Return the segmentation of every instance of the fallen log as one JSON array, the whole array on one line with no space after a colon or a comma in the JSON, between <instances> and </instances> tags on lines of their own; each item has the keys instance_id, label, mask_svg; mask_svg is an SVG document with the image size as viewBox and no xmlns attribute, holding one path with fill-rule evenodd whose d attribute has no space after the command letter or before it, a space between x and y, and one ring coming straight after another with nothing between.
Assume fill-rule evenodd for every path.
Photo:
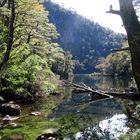
<instances>
[{"instance_id":1,"label":"fallen log","mask_svg":"<svg viewBox=\"0 0 140 140\"><path fill-rule=\"evenodd\" d=\"M84 87L80 85L72 83L69 82L64 80L64 83L69 84L71 85L69 86L71 86L83 89L88 92L90 92L104 96L106 96L110 98L113 98L113 96L100 91L100 92L97 90L95 90L87 86L85 87L84 85Z\"/></svg>"},{"instance_id":2,"label":"fallen log","mask_svg":"<svg viewBox=\"0 0 140 140\"><path fill-rule=\"evenodd\" d=\"M103 96L105 96L111 98L115 97L124 98L128 99L129 98L133 100L133 99L136 100L140 100L140 94L139 94L136 92L121 92L123 91L118 92L108 91L98 90L92 89L92 88L85 85L83 86L73 83L71 83L67 81L63 81L65 84L69 84L74 90L75 93L87 93L91 92L93 94L97 94Z\"/></svg>"}]
</instances>

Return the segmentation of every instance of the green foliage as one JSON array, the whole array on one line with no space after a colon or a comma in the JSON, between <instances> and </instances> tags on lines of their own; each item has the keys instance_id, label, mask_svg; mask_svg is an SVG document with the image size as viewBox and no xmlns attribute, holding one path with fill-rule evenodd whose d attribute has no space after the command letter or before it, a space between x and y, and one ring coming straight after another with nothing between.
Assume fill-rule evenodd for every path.
<instances>
[{"instance_id":1,"label":"green foliage","mask_svg":"<svg viewBox=\"0 0 140 140\"><path fill-rule=\"evenodd\" d=\"M68 114L66 115L59 120L59 123L60 127L58 131L58 134L63 135L63 137L66 136L74 136L77 132L81 131L83 132L85 128L89 127L91 123L93 125L94 125L102 118L94 118L93 120L92 116L76 115L70 114Z\"/></svg>"},{"instance_id":2,"label":"green foliage","mask_svg":"<svg viewBox=\"0 0 140 140\"><path fill-rule=\"evenodd\" d=\"M139 140L140 138L140 129L136 129L136 130L127 134L123 135L118 139L122 140Z\"/></svg>"},{"instance_id":3,"label":"green foliage","mask_svg":"<svg viewBox=\"0 0 140 140\"><path fill-rule=\"evenodd\" d=\"M72 54L71 56L70 52L65 52L63 57L65 57L63 59L59 57L58 61L54 62L52 66L52 70L56 73L60 75L61 75L62 78L69 78L73 73L73 71L72 71L74 68L74 64L72 60Z\"/></svg>"},{"instance_id":4,"label":"green foliage","mask_svg":"<svg viewBox=\"0 0 140 140\"><path fill-rule=\"evenodd\" d=\"M56 89L57 83L58 78L55 78L55 74L58 68L52 72L52 66L61 62L61 61L65 62L65 57L64 52L61 48L57 47L60 46L56 43L54 41L59 35L56 30L55 26L49 22L48 17L48 12L44 10L43 5L36 0L28 1L30 0L25 0L21 1L17 0L15 1L16 7L15 12L14 37L14 41L12 47L12 49L8 63L3 71L2 76L8 83L8 86L15 90L19 92L22 91L21 89L28 91L32 94L31 88L29 91L29 87L38 87L38 91L39 90L46 93ZM2 11L3 15L0 16L0 29L1 33L0 38L0 50L4 50L0 52L0 59L2 60L5 49L5 45L7 42L7 37L9 22L8 17L9 19L9 10L6 5L0 9ZM56 79L56 82L51 82L50 78L51 79ZM60 65L64 70L64 66L60 64ZM61 70L59 74L61 74ZM2 18L5 17L5 19Z\"/></svg>"},{"instance_id":5,"label":"green foliage","mask_svg":"<svg viewBox=\"0 0 140 140\"><path fill-rule=\"evenodd\" d=\"M99 59L99 63L100 64L96 65L96 68L100 70L100 72L102 72L104 74L119 75L128 75L132 74L131 61L131 59L130 52L126 51L122 51L120 52L112 53L105 58L101 58ZM127 44L122 44L125 45ZM123 46L126 47L128 46Z\"/></svg>"}]
</instances>

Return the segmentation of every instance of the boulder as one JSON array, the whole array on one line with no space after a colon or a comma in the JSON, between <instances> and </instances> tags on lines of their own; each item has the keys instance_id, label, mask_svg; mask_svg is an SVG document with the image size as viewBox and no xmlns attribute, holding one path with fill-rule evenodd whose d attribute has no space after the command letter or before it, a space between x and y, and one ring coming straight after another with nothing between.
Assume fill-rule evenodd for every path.
<instances>
[{"instance_id":1,"label":"boulder","mask_svg":"<svg viewBox=\"0 0 140 140\"><path fill-rule=\"evenodd\" d=\"M18 119L20 117L12 117L8 115L7 115L3 118L1 119L4 121L13 121Z\"/></svg>"},{"instance_id":2,"label":"boulder","mask_svg":"<svg viewBox=\"0 0 140 140\"><path fill-rule=\"evenodd\" d=\"M30 115L37 116L41 115L41 112L37 111L35 111L30 113L32 114Z\"/></svg>"},{"instance_id":3,"label":"boulder","mask_svg":"<svg viewBox=\"0 0 140 140\"><path fill-rule=\"evenodd\" d=\"M34 102L34 99L32 95L26 91L24 91L20 93L18 93L14 90L10 88L5 88L7 89L0 90L0 96L6 101L11 101L26 102Z\"/></svg>"},{"instance_id":4,"label":"boulder","mask_svg":"<svg viewBox=\"0 0 140 140\"><path fill-rule=\"evenodd\" d=\"M56 133L57 129L51 128L52 129L48 129L44 131L41 135L36 138L36 140L56 140L57 138L57 134Z\"/></svg>"},{"instance_id":5,"label":"boulder","mask_svg":"<svg viewBox=\"0 0 140 140\"><path fill-rule=\"evenodd\" d=\"M8 102L10 103L5 103L0 106L0 114L4 116L7 115L13 116L17 116L20 115L21 111L21 107L18 105L12 102Z\"/></svg>"}]
</instances>

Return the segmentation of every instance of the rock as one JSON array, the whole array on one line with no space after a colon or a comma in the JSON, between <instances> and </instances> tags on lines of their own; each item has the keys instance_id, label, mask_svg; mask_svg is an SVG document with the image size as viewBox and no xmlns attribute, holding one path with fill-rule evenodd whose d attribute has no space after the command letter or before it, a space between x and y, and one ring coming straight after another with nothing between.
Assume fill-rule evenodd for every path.
<instances>
[{"instance_id":1,"label":"rock","mask_svg":"<svg viewBox=\"0 0 140 140\"><path fill-rule=\"evenodd\" d=\"M72 140L75 139L71 136L65 136L63 140Z\"/></svg>"},{"instance_id":2,"label":"rock","mask_svg":"<svg viewBox=\"0 0 140 140\"><path fill-rule=\"evenodd\" d=\"M20 106L12 102L8 102L10 103L5 103L0 106L0 114L4 116L7 115L13 116L17 116L20 115L21 111L21 110Z\"/></svg>"},{"instance_id":3,"label":"rock","mask_svg":"<svg viewBox=\"0 0 140 140\"><path fill-rule=\"evenodd\" d=\"M75 136L75 139L78 140L83 140L84 138L83 133L82 132L78 132Z\"/></svg>"},{"instance_id":4,"label":"rock","mask_svg":"<svg viewBox=\"0 0 140 140\"><path fill-rule=\"evenodd\" d=\"M16 100L20 97L16 96L16 93L13 89L7 88L0 91L0 96L6 100L7 101Z\"/></svg>"},{"instance_id":5,"label":"rock","mask_svg":"<svg viewBox=\"0 0 140 140\"><path fill-rule=\"evenodd\" d=\"M0 103L3 103L4 101L3 97L0 96Z\"/></svg>"},{"instance_id":6,"label":"rock","mask_svg":"<svg viewBox=\"0 0 140 140\"><path fill-rule=\"evenodd\" d=\"M51 134L47 133L49 134L43 134L36 138L38 139L35 140L56 140L56 137L55 139L56 135L55 134Z\"/></svg>"},{"instance_id":7,"label":"rock","mask_svg":"<svg viewBox=\"0 0 140 140\"><path fill-rule=\"evenodd\" d=\"M17 134L15 133L11 133L11 135L9 136L5 136L0 139L1 140L24 140L24 138L25 140L24 135Z\"/></svg>"},{"instance_id":8,"label":"rock","mask_svg":"<svg viewBox=\"0 0 140 140\"><path fill-rule=\"evenodd\" d=\"M35 111L36 112L31 112L31 115L37 116L41 115L41 112Z\"/></svg>"},{"instance_id":9,"label":"rock","mask_svg":"<svg viewBox=\"0 0 140 140\"><path fill-rule=\"evenodd\" d=\"M9 123L9 127L10 126L13 128L17 128L19 126L15 123Z\"/></svg>"},{"instance_id":10,"label":"rock","mask_svg":"<svg viewBox=\"0 0 140 140\"><path fill-rule=\"evenodd\" d=\"M56 135L57 129L51 128L52 129L48 129L44 131L41 135L36 138L36 140L56 140L57 138L57 133Z\"/></svg>"},{"instance_id":11,"label":"rock","mask_svg":"<svg viewBox=\"0 0 140 140\"><path fill-rule=\"evenodd\" d=\"M10 137L11 140L24 140L24 136L19 134L12 134Z\"/></svg>"},{"instance_id":12,"label":"rock","mask_svg":"<svg viewBox=\"0 0 140 140\"><path fill-rule=\"evenodd\" d=\"M23 126L21 124L17 124L17 123L12 122L10 123L9 123L7 127L8 129L12 129L21 128Z\"/></svg>"},{"instance_id":13,"label":"rock","mask_svg":"<svg viewBox=\"0 0 140 140\"><path fill-rule=\"evenodd\" d=\"M34 102L34 99L31 94L26 91L21 92L23 93L18 93L14 90L10 88L7 88L0 91L0 96L7 101L11 101L26 102Z\"/></svg>"},{"instance_id":14,"label":"rock","mask_svg":"<svg viewBox=\"0 0 140 140\"><path fill-rule=\"evenodd\" d=\"M60 92L56 91L55 92L51 92L50 95L55 96L60 96L62 94Z\"/></svg>"},{"instance_id":15,"label":"rock","mask_svg":"<svg viewBox=\"0 0 140 140\"><path fill-rule=\"evenodd\" d=\"M1 120L6 121L13 121L18 119L20 117L12 117L8 115L7 115Z\"/></svg>"}]
</instances>

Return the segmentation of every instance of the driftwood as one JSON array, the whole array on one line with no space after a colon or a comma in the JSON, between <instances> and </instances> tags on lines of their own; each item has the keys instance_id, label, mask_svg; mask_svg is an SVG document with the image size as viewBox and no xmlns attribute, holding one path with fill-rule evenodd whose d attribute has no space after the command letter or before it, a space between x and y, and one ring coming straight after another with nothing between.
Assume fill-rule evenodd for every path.
<instances>
[{"instance_id":1,"label":"driftwood","mask_svg":"<svg viewBox=\"0 0 140 140\"><path fill-rule=\"evenodd\" d=\"M135 92L130 91L122 92L108 91L98 90L92 89L92 88L85 85L81 86L83 85L74 84L76 83L71 83L67 81L64 80L63 82L66 84L67 84L72 87L74 92L77 93L89 93L89 92L93 94L97 94L103 96L111 98L115 97L124 98L128 99L128 98L136 100L139 100L140 98L140 94L138 94L138 93L134 91Z\"/></svg>"},{"instance_id":2,"label":"driftwood","mask_svg":"<svg viewBox=\"0 0 140 140\"><path fill-rule=\"evenodd\" d=\"M83 90L87 92L90 92L104 96L106 96L110 98L113 98L113 96L105 93L101 91L95 90L94 90L91 88L87 86L82 86L77 84L71 83L67 81L63 81L66 83L71 85L70 86L77 88L80 88L78 89Z\"/></svg>"}]
</instances>

